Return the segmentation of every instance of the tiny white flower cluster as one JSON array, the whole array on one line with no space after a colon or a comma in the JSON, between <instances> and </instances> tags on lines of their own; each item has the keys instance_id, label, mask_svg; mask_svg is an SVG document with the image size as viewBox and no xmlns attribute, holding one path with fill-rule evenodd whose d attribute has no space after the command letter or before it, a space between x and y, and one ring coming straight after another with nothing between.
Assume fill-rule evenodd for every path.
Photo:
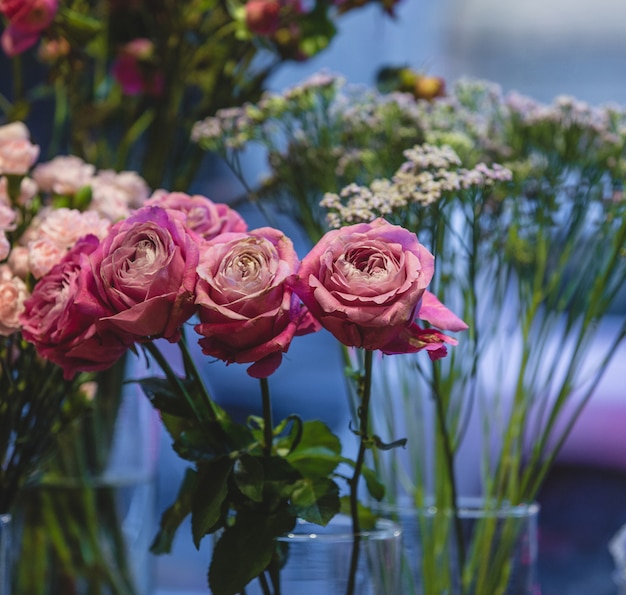
<instances>
[{"instance_id":1,"label":"tiny white flower cluster","mask_svg":"<svg viewBox=\"0 0 626 595\"><path fill-rule=\"evenodd\" d=\"M506 182L512 179L511 171L497 164L490 166L481 163L470 169L462 169L460 159L451 147L423 144L404 151L406 160L391 179L376 179L368 186L353 184L347 186L339 193L326 193L319 205L328 210L327 223L332 228L338 228L344 225L361 222L369 222L378 217L385 217L414 205L425 207L438 201L445 195L470 189L488 188L498 182Z\"/></svg>"}]
</instances>

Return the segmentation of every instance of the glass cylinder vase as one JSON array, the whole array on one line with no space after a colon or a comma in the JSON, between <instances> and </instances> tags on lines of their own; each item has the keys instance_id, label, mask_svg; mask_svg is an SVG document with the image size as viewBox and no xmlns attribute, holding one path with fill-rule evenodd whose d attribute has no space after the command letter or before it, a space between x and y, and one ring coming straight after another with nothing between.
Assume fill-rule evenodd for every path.
<instances>
[{"instance_id":1,"label":"glass cylinder vase","mask_svg":"<svg viewBox=\"0 0 626 595\"><path fill-rule=\"evenodd\" d=\"M401 531L397 524L388 520L378 520L372 529L363 530L356 534L352 532L352 521L348 516L341 514L333 518L326 527L302 521L298 522L294 531L278 538L277 544L286 558L280 572L280 595L388 595L403 595L400 589ZM253 581L246 589L246 594L257 595L264 593L258 581ZM353 559L357 560L353 573L354 581L352 591L348 588ZM353 558L355 546L359 555Z\"/></svg>"},{"instance_id":2,"label":"glass cylinder vase","mask_svg":"<svg viewBox=\"0 0 626 595\"><path fill-rule=\"evenodd\" d=\"M0 594L7 594L11 593L12 564L13 564L12 553L12 516L9 514L0 514Z\"/></svg>"},{"instance_id":3,"label":"glass cylinder vase","mask_svg":"<svg viewBox=\"0 0 626 595\"><path fill-rule=\"evenodd\" d=\"M156 507L156 467L159 421L152 406L135 384L125 385L122 394L95 403L90 413L63 429L58 437L54 453L46 462L35 481L25 489L17 511L20 519L16 546L19 556L13 570L13 593L45 595L55 595L59 593L114 595L148 595L152 590L154 558L149 550L158 522Z\"/></svg>"},{"instance_id":4,"label":"glass cylinder vase","mask_svg":"<svg viewBox=\"0 0 626 595\"><path fill-rule=\"evenodd\" d=\"M402 572L402 594L408 595L537 595L541 592L537 581L538 521L539 506L535 503L512 506L505 504L493 505L478 499L461 499L457 510L438 509L434 506L419 507L407 504L382 507L383 513L401 526L403 533Z\"/></svg>"}]
</instances>

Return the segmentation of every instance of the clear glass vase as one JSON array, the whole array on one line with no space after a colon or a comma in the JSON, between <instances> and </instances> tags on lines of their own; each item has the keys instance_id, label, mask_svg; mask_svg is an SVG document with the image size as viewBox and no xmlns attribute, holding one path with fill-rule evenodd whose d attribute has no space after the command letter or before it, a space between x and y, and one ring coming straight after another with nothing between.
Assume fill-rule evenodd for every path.
<instances>
[{"instance_id":1,"label":"clear glass vase","mask_svg":"<svg viewBox=\"0 0 626 595\"><path fill-rule=\"evenodd\" d=\"M25 489L16 513L19 517L19 529L15 533L18 558L13 570L13 593L40 595L71 593L75 595L148 595L152 590L154 558L149 549L158 524L156 505L156 466L159 422L152 405L135 384L125 386L118 400L95 404L91 413L63 429L59 436L54 454L47 460L36 481Z\"/></svg>"},{"instance_id":2,"label":"clear glass vase","mask_svg":"<svg viewBox=\"0 0 626 595\"><path fill-rule=\"evenodd\" d=\"M9 514L0 514L0 594L11 594L12 562L12 516Z\"/></svg>"},{"instance_id":3,"label":"clear glass vase","mask_svg":"<svg viewBox=\"0 0 626 595\"><path fill-rule=\"evenodd\" d=\"M355 544L355 535L352 531L351 518L341 514L333 518L327 527L300 521L292 532L278 539L278 545L286 556L285 564L280 570L280 595L347 595L352 557ZM373 529L361 531L357 536L358 560L356 567L353 595L404 595L400 589L401 531L397 524L388 520L379 520ZM260 595L264 593L258 581L253 581L246 589L246 594Z\"/></svg>"},{"instance_id":4,"label":"clear glass vase","mask_svg":"<svg viewBox=\"0 0 626 595\"><path fill-rule=\"evenodd\" d=\"M403 534L402 573L402 594L407 595L537 595L541 592L537 581L538 521L539 506L535 504L511 506L503 504L495 506L487 505L483 499L462 499L456 512L452 510L439 510L433 506L420 508L408 504L382 507L382 512L401 526Z\"/></svg>"}]
</instances>

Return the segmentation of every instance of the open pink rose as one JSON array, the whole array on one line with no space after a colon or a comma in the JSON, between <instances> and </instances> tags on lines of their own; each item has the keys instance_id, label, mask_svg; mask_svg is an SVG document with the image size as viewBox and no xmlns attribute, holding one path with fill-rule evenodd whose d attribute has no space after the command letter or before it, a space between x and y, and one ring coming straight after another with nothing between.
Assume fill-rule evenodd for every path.
<instances>
[{"instance_id":1,"label":"open pink rose","mask_svg":"<svg viewBox=\"0 0 626 595\"><path fill-rule=\"evenodd\" d=\"M8 21L8 25L3 32L1 40L2 46L7 55L14 56L24 51L36 43L42 31L52 23L58 9L58 0L0 0L0 14L4 15Z\"/></svg>"},{"instance_id":2,"label":"open pink rose","mask_svg":"<svg viewBox=\"0 0 626 595\"><path fill-rule=\"evenodd\" d=\"M99 333L96 320L111 313L97 296L89 256L98 247L98 237L88 236L80 240L54 268L37 283L30 298L25 301L25 310L20 318L24 338L35 345L40 354L63 368L65 377L70 379L79 371L98 371L107 369L124 354L129 344L122 341L116 335Z\"/></svg>"},{"instance_id":3,"label":"open pink rose","mask_svg":"<svg viewBox=\"0 0 626 595\"><path fill-rule=\"evenodd\" d=\"M184 215L156 207L143 207L130 217L115 224L91 257L93 267L100 296L114 314L99 321L100 327L129 337L140 342L163 337L173 342L179 339L181 325L195 312L194 295L196 280L196 269L199 257L198 240L184 225Z\"/></svg>"},{"instance_id":4,"label":"open pink rose","mask_svg":"<svg viewBox=\"0 0 626 595\"><path fill-rule=\"evenodd\" d=\"M223 233L230 232L247 232L247 225L243 218L233 209L226 204L216 203L201 195L190 195L180 192L168 193L164 191L156 191L145 205L155 205L167 209L174 209L185 213L187 227L206 240L210 240Z\"/></svg>"},{"instance_id":5,"label":"open pink rose","mask_svg":"<svg viewBox=\"0 0 626 595\"><path fill-rule=\"evenodd\" d=\"M445 355L444 342L455 344L455 340L432 329L422 329L413 322L417 317L440 325L445 330L461 330L467 328L462 321L448 310L431 294L425 291L434 273L434 258L413 233L401 227L392 225L381 218L371 223L349 226L326 233L303 260L298 274L290 280L295 292L299 296L315 318L341 342L346 345L391 353L406 353L427 349L433 359Z\"/></svg>"},{"instance_id":6,"label":"open pink rose","mask_svg":"<svg viewBox=\"0 0 626 595\"><path fill-rule=\"evenodd\" d=\"M203 248L198 269L197 301L201 323L194 328L203 337L199 342L204 353L230 363L255 363L247 369L250 375L257 378L267 377L277 369L294 336L317 330L317 326L284 282L297 270L299 262L291 241L281 231L271 228L261 228L248 233L227 233L219 236Z\"/></svg>"},{"instance_id":7,"label":"open pink rose","mask_svg":"<svg viewBox=\"0 0 626 595\"><path fill-rule=\"evenodd\" d=\"M0 141L0 175L5 174L24 175L28 172L39 156L40 147L32 143L27 139L12 139L4 141Z\"/></svg>"}]
</instances>

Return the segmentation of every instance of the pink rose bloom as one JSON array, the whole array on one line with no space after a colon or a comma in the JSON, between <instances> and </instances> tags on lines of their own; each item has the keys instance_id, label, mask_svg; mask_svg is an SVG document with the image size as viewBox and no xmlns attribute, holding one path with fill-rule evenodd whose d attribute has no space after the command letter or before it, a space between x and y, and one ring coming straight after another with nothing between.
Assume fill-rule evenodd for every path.
<instances>
[{"instance_id":1,"label":"pink rose bloom","mask_svg":"<svg viewBox=\"0 0 626 595\"><path fill-rule=\"evenodd\" d=\"M133 341L145 341L163 337L174 343L180 338L180 326L195 312L194 295L196 280L196 268L199 260L198 239L185 227L183 215L155 207L144 207L129 218L114 225L91 258L100 296L114 314L101 321L102 328L110 329L117 334L130 336Z\"/></svg>"},{"instance_id":2,"label":"pink rose bloom","mask_svg":"<svg viewBox=\"0 0 626 595\"><path fill-rule=\"evenodd\" d=\"M249 0L245 6L245 12L246 24L250 32L257 35L265 36L269 36L276 32L280 25L280 3L275 0Z\"/></svg>"},{"instance_id":3,"label":"pink rose bloom","mask_svg":"<svg viewBox=\"0 0 626 595\"><path fill-rule=\"evenodd\" d=\"M17 204L21 206L27 207L31 204L32 200L38 192L37 184L31 178L23 177L20 184L20 193L17 199ZM8 179L3 175L0 179L0 203L9 206L13 205L13 200L8 193Z\"/></svg>"},{"instance_id":4,"label":"pink rose bloom","mask_svg":"<svg viewBox=\"0 0 626 595\"><path fill-rule=\"evenodd\" d=\"M163 90L164 79L161 73L148 70L143 62L148 62L154 54L154 45L150 40L143 38L138 38L123 46L112 66L111 71L112 75L121 87L124 94L132 96L147 93L153 95L160 95Z\"/></svg>"},{"instance_id":5,"label":"pink rose bloom","mask_svg":"<svg viewBox=\"0 0 626 595\"><path fill-rule=\"evenodd\" d=\"M444 343L456 344L455 340L431 329L422 329L413 322L417 318L421 318L445 330L463 330L468 326L448 310L431 294L426 291L434 272L434 258L413 233L401 227L392 225L381 218L369 224L358 224L331 231L324 235L303 260L298 274L291 279L295 292L309 309L312 315L343 344L388 353L407 353L426 349L433 360L446 354Z\"/></svg>"},{"instance_id":6,"label":"pink rose bloom","mask_svg":"<svg viewBox=\"0 0 626 595\"><path fill-rule=\"evenodd\" d=\"M30 140L30 134L26 125L22 122L17 121L0 126L0 144L12 140Z\"/></svg>"},{"instance_id":7,"label":"pink rose bloom","mask_svg":"<svg viewBox=\"0 0 626 595\"><path fill-rule=\"evenodd\" d=\"M8 336L19 330L21 325L19 318L24 309L24 302L28 295L27 288L23 281L14 275L7 265L0 265L0 335L4 336Z\"/></svg>"},{"instance_id":8,"label":"pink rose bloom","mask_svg":"<svg viewBox=\"0 0 626 595\"><path fill-rule=\"evenodd\" d=\"M32 175L41 190L45 192L51 192L62 195L72 195L85 186L90 184L94 175L95 170L95 166L86 163L78 157L74 156L58 156L49 161L37 165L33 171Z\"/></svg>"},{"instance_id":9,"label":"pink rose bloom","mask_svg":"<svg viewBox=\"0 0 626 595\"><path fill-rule=\"evenodd\" d=\"M21 246L14 246L11 250L7 262L14 274L22 279L26 279L30 272L29 257L29 251L27 247Z\"/></svg>"},{"instance_id":10,"label":"pink rose bloom","mask_svg":"<svg viewBox=\"0 0 626 595\"><path fill-rule=\"evenodd\" d=\"M234 210L225 204L215 203L206 197L199 195L190 196L181 192L168 193L164 191L156 191L146 204L159 206L163 208L177 210L185 213L187 226L205 240L210 240L220 234L228 232L247 232L247 225L243 218Z\"/></svg>"},{"instance_id":11,"label":"pink rose bloom","mask_svg":"<svg viewBox=\"0 0 626 595\"><path fill-rule=\"evenodd\" d=\"M135 172L127 171L118 173L112 170L101 170L91 181L92 196L90 208L100 213L111 221L116 221L129 216L133 210L143 206L149 195L149 188L144 179Z\"/></svg>"},{"instance_id":12,"label":"pink rose bloom","mask_svg":"<svg viewBox=\"0 0 626 595\"><path fill-rule=\"evenodd\" d=\"M14 210L4 204L0 204L0 261L5 260L9 254L11 246L5 232L15 229L15 224L16 214Z\"/></svg>"},{"instance_id":13,"label":"pink rose bloom","mask_svg":"<svg viewBox=\"0 0 626 595\"><path fill-rule=\"evenodd\" d=\"M66 378L71 379L77 372L105 370L114 364L127 350L128 345L114 335L100 333L97 327L97 320L111 313L99 299L95 290L93 274L88 256L98 247L98 239L93 235L81 239L59 264L35 285L32 295L25 303L25 309L20 318L23 338L35 345L39 354L62 367Z\"/></svg>"},{"instance_id":14,"label":"pink rose bloom","mask_svg":"<svg viewBox=\"0 0 626 595\"><path fill-rule=\"evenodd\" d=\"M26 175L39 156L39 146L32 144L29 140L23 139L16 139L14 140L0 141L0 174Z\"/></svg>"},{"instance_id":15,"label":"pink rose bloom","mask_svg":"<svg viewBox=\"0 0 626 595\"><path fill-rule=\"evenodd\" d=\"M94 235L101 240L108 232L111 223L94 211L82 212L76 209L61 208L42 211L40 215L25 233L24 238L28 243L30 271L37 280L44 275L63 258L66 252L82 237L89 235Z\"/></svg>"},{"instance_id":16,"label":"pink rose bloom","mask_svg":"<svg viewBox=\"0 0 626 595\"><path fill-rule=\"evenodd\" d=\"M13 56L19 54L34 45L39 38L41 32L51 24L58 9L58 0L0 0L0 12L8 19L8 25L2 34L1 43L6 55Z\"/></svg>"},{"instance_id":17,"label":"pink rose bloom","mask_svg":"<svg viewBox=\"0 0 626 595\"><path fill-rule=\"evenodd\" d=\"M220 359L228 363L255 363L247 369L249 375L256 378L267 377L277 369L294 336L319 329L306 310L300 306L299 301L284 281L298 270L299 262L291 241L280 231L270 228L262 228L248 233L226 233L209 242L203 247L198 270L197 302L201 323L194 328L203 338L199 340L203 353Z\"/></svg>"},{"instance_id":18,"label":"pink rose bloom","mask_svg":"<svg viewBox=\"0 0 626 595\"><path fill-rule=\"evenodd\" d=\"M28 265L29 271L35 279L39 279L45 275L57 264L61 261L67 252L66 248L61 246L49 238L42 237L28 244Z\"/></svg>"}]
</instances>

